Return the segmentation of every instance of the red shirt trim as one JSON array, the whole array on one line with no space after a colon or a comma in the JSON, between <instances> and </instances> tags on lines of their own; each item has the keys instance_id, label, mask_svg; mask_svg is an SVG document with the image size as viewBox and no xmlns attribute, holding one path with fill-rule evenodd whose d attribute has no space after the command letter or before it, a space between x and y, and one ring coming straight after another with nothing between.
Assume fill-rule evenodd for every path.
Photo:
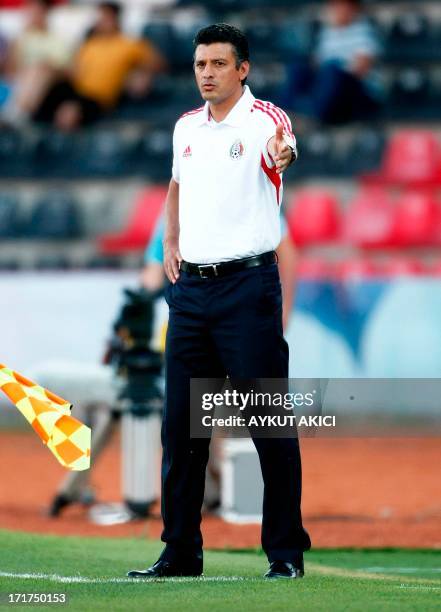
<instances>
[{"instance_id":1,"label":"red shirt trim","mask_svg":"<svg viewBox=\"0 0 441 612\"><path fill-rule=\"evenodd\" d=\"M270 102L266 102L261 100L256 99L255 103L258 103L258 108L270 110L278 119L278 123L282 123L285 129L289 135L293 136L292 130L290 125L290 121L288 117L284 111Z\"/></svg>"},{"instance_id":2,"label":"red shirt trim","mask_svg":"<svg viewBox=\"0 0 441 612\"><path fill-rule=\"evenodd\" d=\"M179 117L182 118L191 115L196 114L202 111L205 107L203 106L196 109L191 110L187 112L186 112Z\"/></svg>"},{"instance_id":3,"label":"red shirt trim","mask_svg":"<svg viewBox=\"0 0 441 612\"><path fill-rule=\"evenodd\" d=\"M276 172L276 167L270 168L267 164L263 155L261 153L261 166L263 170L276 189L276 196L277 204L280 205L280 190L282 182L281 175Z\"/></svg>"}]
</instances>

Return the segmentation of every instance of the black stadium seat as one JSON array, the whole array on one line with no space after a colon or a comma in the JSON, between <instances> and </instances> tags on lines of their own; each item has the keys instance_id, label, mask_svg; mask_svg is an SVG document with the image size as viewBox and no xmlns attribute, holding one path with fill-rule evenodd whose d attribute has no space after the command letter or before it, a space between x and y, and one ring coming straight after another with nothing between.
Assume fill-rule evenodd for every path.
<instances>
[{"instance_id":1,"label":"black stadium seat","mask_svg":"<svg viewBox=\"0 0 441 612\"><path fill-rule=\"evenodd\" d=\"M222 15L226 13L235 12L239 12L245 8L244 3L240 0L206 0L203 4L204 8L214 15ZM179 4L193 5L196 4L200 5L202 2L195 2L192 0L179 0Z\"/></svg>"},{"instance_id":2,"label":"black stadium seat","mask_svg":"<svg viewBox=\"0 0 441 612\"><path fill-rule=\"evenodd\" d=\"M386 58L390 61L397 61L401 62L410 61L414 61L430 59L433 51L431 31L428 17L422 13L407 11L397 17L393 22L386 37L385 54Z\"/></svg>"},{"instance_id":3,"label":"black stadium seat","mask_svg":"<svg viewBox=\"0 0 441 612\"><path fill-rule=\"evenodd\" d=\"M273 24L267 21L261 21L249 25L245 30L249 42L250 52L252 55L253 60L262 61L272 60L277 52L277 44L279 31L278 24Z\"/></svg>"},{"instance_id":4,"label":"black stadium seat","mask_svg":"<svg viewBox=\"0 0 441 612\"><path fill-rule=\"evenodd\" d=\"M315 176L324 176L335 175L339 170L338 166L332 138L330 134L322 131L315 131L305 135L300 139L299 146L299 158L294 166L291 177L288 172L287 178L295 178Z\"/></svg>"},{"instance_id":5,"label":"black stadium seat","mask_svg":"<svg viewBox=\"0 0 441 612\"><path fill-rule=\"evenodd\" d=\"M51 129L47 129L41 136L35 149L33 162L34 170L34 174L39 177L56 178L61 177L65 178L74 177L79 174L79 168L78 166L80 157L78 149L79 138L77 135L67 134Z\"/></svg>"},{"instance_id":6,"label":"black stadium seat","mask_svg":"<svg viewBox=\"0 0 441 612\"><path fill-rule=\"evenodd\" d=\"M268 9L286 9L291 10L305 7L309 4L315 5L326 2L323 0L233 0L206 0L202 2L202 0L178 0L176 4L178 7L201 6L213 16L224 16L233 13L237 13L249 10L258 10L267 14Z\"/></svg>"},{"instance_id":7,"label":"black stadium seat","mask_svg":"<svg viewBox=\"0 0 441 612\"><path fill-rule=\"evenodd\" d=\"M0 193L0 238L4 239L9 238L16 238L20 236L21 225L20 210L20 206L18 198L14 194L6 193Z\"/></svg>"},{"instance_id":8,"label":"black stadium seat","mask_svg":"<svg viewBox=\"0 0 441 612\"><path fill-rule=\"evenodd\" d=\"M9 272L16 271L20 269L20 263L17 258L12 257L8 257L6 258L1 258L0 261L0 271L5 272Z\"/></svg>"},{"instance_id":9,"label":"black stadium seat","mask_svg":"<svg viewBox=\"0 0 441 612\"><path fill-rule=\"evenodd\" d=\"M384 110L385 116L397 119L435 120L441 118L441 109L439 97L434 83L429 72L415 67L400 71L396 77L392 85L388 102Z\"/></svg>"},{"instance_id":10,"label":"black stadium seat","mask_svg":"<svg viewBox=\"0 0 441 612\"><path fill-rule=\"evenodd\" d=\"M2 128L0 131L0 176L5 177L12 177L19 176L24 164L22 162L23 145L21 135L18 131L10 128Z\"/></svg>"},{"instance_id":11,"label":"black stadium seat","mask_svg":"<svg viewBox=\"0 0 441 612\"><path fill-rule=\"evenodd\" d=\"M164 21L152 22L145 25L142 30L142 36L152 42L168 61L170 61L173 54L173 50L176 43L174 34L174 30L171 24Z\"/></svg>"},{"instance_id":12,"label":"black stadium seat","mask_svg":"<svg viewBox=\"0 0 441 612\"><path fill-rule=\"evenodd\" d=\"M92 255L86 260L85 265L86 269L92 270L97 269L118 269L122 267L122 261L119 257L115 257L99 255Z\"/></svg>"},{"instance_id":13,"label":"black stadium seat","mask_svg":"<svg viewBox=\"0 0 441 612\"><path fill-rule=\"evenodd\" d=\"M45 255L38 257L34 264L34 268L37 270L66 270L72 267L68 257L63 255L53 254Z\"/></svg>"},{"instance_id":14,"label":"black stadium seat","mask_svg":"<svg viewBox=\"0 0 441 612\"><path fill-rule=\"evenodd\" d=\"M383 132L377 128L366 128L358 131L344 152L341 159L342 173L350 178L363 173L371 172L379 168L382 160L385 144L385 137Z\"/></svg>"},{"instance_id":15,"label":"black stadium seat","mask_svg":"<svg viewBox=\"0 0 441 612\"><path fill-rule=\"evenodd\" d=\"M124 175L128 171L127 162L128 143L118 131L112 130L96 130L86 133L81 143L82 155L80 165L82 176L93 177L108 177L112 178Z\"/></svg>"},{"instance_id":16,"label":"black stadium seat","mask_svg":"<svg viewBox=\"0 0 441 612\"><path fill-rule=\"evenodd\" d=\"M82 234L82 229L81 214L77 203L71 194L59 191L52 191L45 194L40 198L36 202L27 221L25 232L25 237L39 239L47 239L66 240L79 238Z\"/></svg>"},{"instance_id":17,"label":"black stadium seat","mask_svg":"<svg viewBox=\"0 0 441 612\"><path fill-rule=\"evenodd\" d=\"M194 51L193 42L195 34L205 24L199 23L201 24L194 24L189 28L174 28L174 43L170 59L171 63L172 69L178 72L183 72L187 74L191 72L193 67L193 59Z\"/></svg>"},{"instance_id":18,"label":"black stadium seat","mask_svg":"<svg viewBox=\"0 0 441 612\"><path fill-rule=\"evenodd\" d=\"M309 55L313 49L313 44L316 33L319 27L319 23L313 20L297 19L295 21L285 20L279 23L277 38L275 42L274 48L277 54L278 59L288 63L293 60Z\"/></svg>"},{"instance_id":19,"label":"black stadium seat","mask_svg":"<svg viewBox=\"0 0 441 612\"><path fill-rule=\"evenodd\" d=\"M155 128L144 133L133 148L130 158L130 167L137 175L158 181L163 181L170 178L172 159L172 131L168 128Z\"/></svg>"}]
</instances>

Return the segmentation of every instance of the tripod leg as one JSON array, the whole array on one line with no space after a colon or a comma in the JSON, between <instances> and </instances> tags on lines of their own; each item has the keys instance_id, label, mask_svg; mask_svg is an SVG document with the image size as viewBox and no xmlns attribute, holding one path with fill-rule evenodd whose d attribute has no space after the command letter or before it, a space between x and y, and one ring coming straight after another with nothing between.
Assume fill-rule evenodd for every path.
<instances>
[{"instance_id":1,"label":"tripod leg","mask_svg":"<svg viewBox=\"0 0 441 612\"><path fill-rule=\"evenodd\" d=\"M116 419L109 406L104 404L83 406L75 411L75 416L92 423L92 449L91 466L89 470L77 472L69 472L62 482L54 499L51 504L48 512L50 516L55 517L59 515L62 509L74 502L81 501L82 496L86 499L90 481L91 471L98 458L111 439L115 427ZM91 498L92 493L88 492Z\"/></svg>"}]
</instances>

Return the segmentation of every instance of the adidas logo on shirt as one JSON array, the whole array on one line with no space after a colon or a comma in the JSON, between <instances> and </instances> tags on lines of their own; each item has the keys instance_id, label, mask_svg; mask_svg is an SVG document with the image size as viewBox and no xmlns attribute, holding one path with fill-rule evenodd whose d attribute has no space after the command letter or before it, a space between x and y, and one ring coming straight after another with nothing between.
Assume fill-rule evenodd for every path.
<instances>
[{"instance_id":1,"label":"adidas logo on shirt","mask_svg":"<svg viewBox=\"0 0 441 612\"><path fill-rule=\"evenodd\" d=\"M186 158L187 158L192 156L192 153L190 145L188 145L185 149L183 153L183 157Z\"/></svg>"}]
</instances>

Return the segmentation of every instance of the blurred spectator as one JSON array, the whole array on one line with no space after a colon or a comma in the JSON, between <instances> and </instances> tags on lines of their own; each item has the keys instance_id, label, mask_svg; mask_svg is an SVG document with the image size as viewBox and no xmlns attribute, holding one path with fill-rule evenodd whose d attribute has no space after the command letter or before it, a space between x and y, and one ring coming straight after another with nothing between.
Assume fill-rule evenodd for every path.
<instances>
[{"instance_id":1,"label":"blurred spectator","mask_svg":"<svg viewBox=\"0 0 441 612\"><path fill-rule=\"evenodd\" d=\"M0 111L4 106L9 98L10 92L10 86L7 79L6 69L8 48L8 43L5 37L0 33Z\"/></svg>"},{"instance_id":2,"label":"blurred spectator","mask_svg":"<svg viewBox=\"0 0 441 612\"><path fill-rule=\"evenodd\" d=\"M34 116L37 121L52 122L61 130L70 131L96 120L107 111L115 107L125 87L131 87L133 94L139 96L148 94L154 74L165 67L165 62L157 50L147 41L141 41L125 36L120 29L120 5L110 2L104 2L99 5L97 21L78 51L75 57L70 77L57 83L50 91Z\"/></svg>"},{"instance_id":3,"label":"blurred spectator","mask_svg":"<svg viewBox=\"0 0 441 612\"><path fill-rule=\"evenodd\" d=\"M48 28L48 19L52 0L27 0L24 5L25 15L25 29L11 45L5 70L12 92L9 106L10 118L20 119L32 115L54 82L59 78L61 73L68 65L72 56L68 46L62 38Z\"/></svg>"},{"instance_id":4,"label":"blurred spectator","mask_svg":"<svg viewBox=\"0 0 441 612\"><path fill-rule=\"evenodd\" d=\"M282 105L302 114L313 117L325 123L341 123L370 116L379 109L381 98L381 85L375 76L374 65L380 51L380 45L374 29L364 14L361 0L328 0L326 11L326 21L319 34L317 46L311 62L294 63L290 68Z\"/></svg>"}]
</instances>

